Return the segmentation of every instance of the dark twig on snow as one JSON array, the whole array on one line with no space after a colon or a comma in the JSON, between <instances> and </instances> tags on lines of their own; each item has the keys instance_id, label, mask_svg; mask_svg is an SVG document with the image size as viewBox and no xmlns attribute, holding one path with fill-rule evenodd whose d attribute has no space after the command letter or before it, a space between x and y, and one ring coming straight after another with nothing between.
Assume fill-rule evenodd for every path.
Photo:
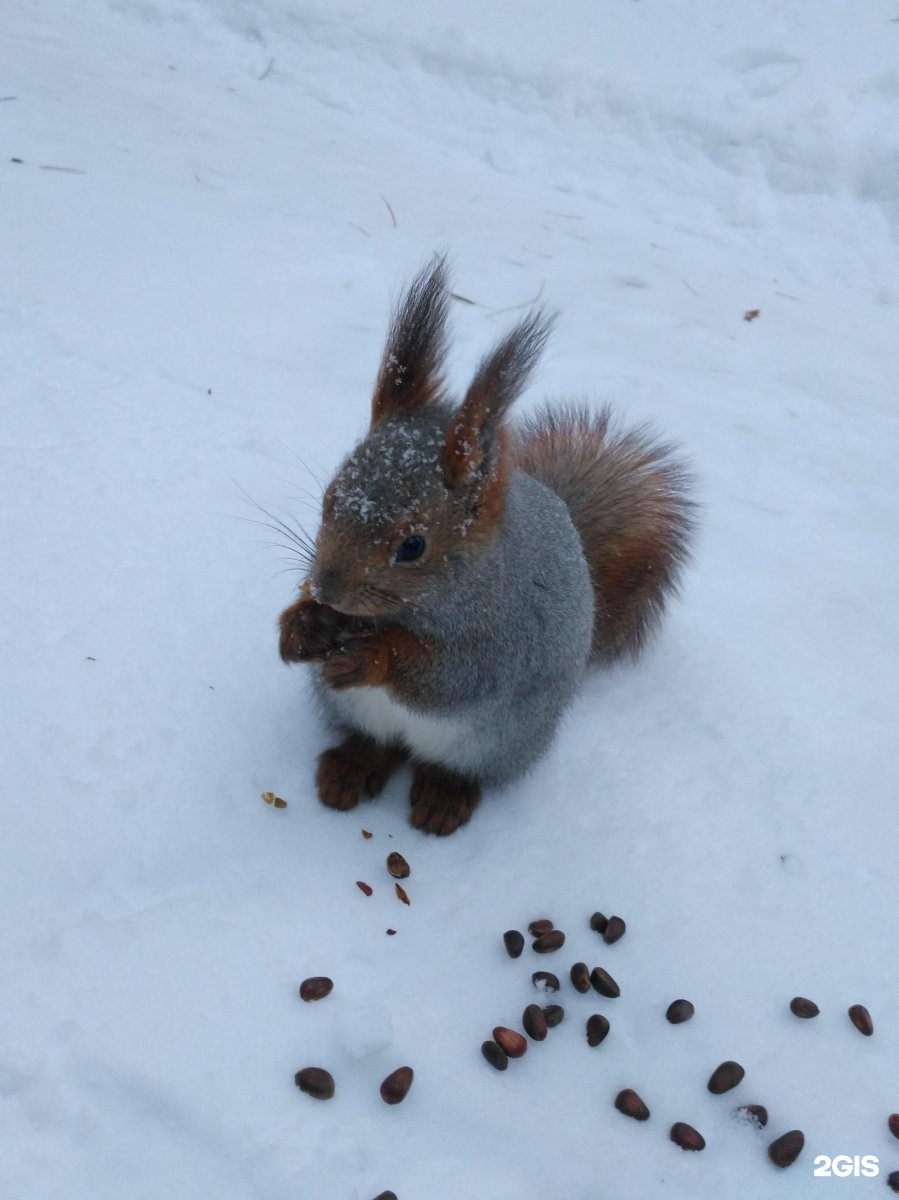
<instances>
[{"instance_id":1,"label":"dark twig on snow","mask_svg":"<svg viewBox=\"0 0 899 1200\"><path fill-rule=\"evenodd\" d=\"M380 197L386 206L392 221L393 227L396 228L398 224L396 216L390 203L384 195L380 193Z\"/></svg>"},{"instance_id":2,"label":"dark twig on snow","mask_svg":"<svg viewBox=\"0 0 899 1200\"><path fill-rule=\"evenodd\" d=\"M545 281L541 281L537 291L533 298L520 304L510 306L499 309L492 310L487 314L492 317L519 310L533 306L538 301L542 294L545 286Z\"/></svg>"}]
</instances>

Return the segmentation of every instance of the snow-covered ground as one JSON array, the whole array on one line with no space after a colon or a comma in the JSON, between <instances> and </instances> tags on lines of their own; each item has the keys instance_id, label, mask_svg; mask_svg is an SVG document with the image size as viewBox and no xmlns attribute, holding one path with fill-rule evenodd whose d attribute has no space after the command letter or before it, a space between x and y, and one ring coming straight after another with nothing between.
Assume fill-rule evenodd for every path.
<instances>
[{"instance_id":1,"label":"snow-covered ground","mask_svg":"<svg viewBox=\"0 0 899 1200\"><path fill-rule=\"evenodd\" d=\"M4 817L0 842L0 1195L16 1200L369 1200L388 1187L402 1200L597 1200L659 1196L688 1200L879 1196L899 1156L885 1118L899 1108L899 893L896 764L899 502L899 8L895 0L573 0L565 4L318 0L5 0L0 26L0 403ZM314 527L318 487L363 429L391 299L431 252L446 248L455 266L455 383L535 295L561 311L553 344L521 409L544 395L588 395L681 441L696 465L704 511L695 565L661 635L640 663L590 677L551 753L522 784L488 797L469 826L446 841L410 829L404 776L377 802L347 816L322 809L311 788L315 756L327 743L299 670L279 663L274 622L296 586L248 499ZM499 1075L478 1051L495 1024L518 1025L538 967L562 974L566 1022ZM569 936L556 956L507 958L501 933L548 914ZM620 1000L576 995L566 977L575 959L606 966L622 985ZM815 1178L816 1155L876 1155L878 1177ZM310 1064L332 1071L338 1095L322 1104L296 1090L293 1072ZM799 1162L779 1173L764 1153L771 1138L794 1127L807 1135ZM381 1078L406 1062L416 1070L408 1100L388 1109L377 1096ZM736 1092L713 1098L704 1083L719 1061L734 1058L747 1070ZM607 948L586 925L595 908L626 917L626 938ZM383 858L396 848L411 862L410 908L398 903ZM701 1155L682 1152L666 1136L675 1119L695 1124L709 1143ZM653 1112L641 1125L611 1107L619 1088L635 1087ZM336 981L328 999L302 1004L297 984L319 973ZM611 1017L609 1039L589 1050L582 1023L595 1010ZM670 1027L663 1012L680 995L697 1006L692 1022ZM856 1001L871 1009L874 1037L862 1038L845 1014ZM767 1105L767 1131L733 1118L738 1103ZM817 1001L821 1016L799 1022L786 1007L797 992ZM267 789L289 801L280 812L260 801Z\"/></svg>"}]
</instances>

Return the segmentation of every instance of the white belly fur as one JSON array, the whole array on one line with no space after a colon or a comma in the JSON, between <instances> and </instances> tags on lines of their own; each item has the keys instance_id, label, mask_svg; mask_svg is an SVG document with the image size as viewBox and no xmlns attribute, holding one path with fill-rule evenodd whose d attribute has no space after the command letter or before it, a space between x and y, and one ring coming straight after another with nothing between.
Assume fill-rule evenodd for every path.
<instances>
[{"instance_id":1,"label":"white belly fur","mask_svg":"<svg viewBox=\"0 0 899 1200\"><path fill-rule=\"evenodd\" d=\"M467 721L432 716L414 712L392 698L382 687L358 687L344 691L332 693L333 703L353 726L384 742L401 741L416 755L427 761L450 764L459 761L460 750L473 732Z\"/></svg>"}]
</instances>

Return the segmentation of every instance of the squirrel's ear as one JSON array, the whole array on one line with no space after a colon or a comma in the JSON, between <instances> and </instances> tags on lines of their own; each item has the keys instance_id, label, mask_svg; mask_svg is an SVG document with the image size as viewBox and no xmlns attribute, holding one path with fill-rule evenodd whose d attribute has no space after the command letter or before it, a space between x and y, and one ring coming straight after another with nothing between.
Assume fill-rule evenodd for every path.
<instances>
[{"instance_id":1,"label":"squirrel's ear","mask_svg":"<svg viewBox=\"0 0 899 1200\"><path fill-rule=\"evenodd\" d=\"M445 331L448 303L448 277L445 256L438 256L434 262L421 270L394 311L373 395L371 424L373 428L383 421L420 408L440 397L443 385L442 368L445 355Z\"/></svg>"},{"instance_id":2,"label":"squirrel's ear","mask_svg":"<svg viewBox=\"0 0 899 1200\"><path fill-rule=\"evenodd\" d=\"M447 483L452 487L463 486L490 461L492 445L501 426L506 411L524 389L549 337L553 319L538 309L523 319L481 363L448 431L442 454L442 465Z\"/></svg>"}]
</instances>

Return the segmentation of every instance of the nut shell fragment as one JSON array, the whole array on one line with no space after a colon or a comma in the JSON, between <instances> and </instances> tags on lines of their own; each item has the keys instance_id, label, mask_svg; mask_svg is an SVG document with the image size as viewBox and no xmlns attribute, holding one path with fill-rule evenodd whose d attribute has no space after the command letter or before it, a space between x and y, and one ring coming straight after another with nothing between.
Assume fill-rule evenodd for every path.
<instances>
[{"instance_id":1,"label":"nut shell fragment","mask_svg":"<svg viewBox=\"0 0 899 1200\"><path fill-rule=\"evenodd\" d=\"M736 1115L740 1116L756 1125L759 1128L764 1128L768 1122L768 1113L766 1107L762 1105L752 1104L738 1107L735 1111Z\"/></svg>"},{"instance_id":2,"label":"nut shell fragment","mask_svg":"<svg viewBox=\"0 0 899 1200\"><path fill-rule=\"evenodd\" d=\"M532 973L532 981L535 987L539 988L545 991L559 992L560 987L560 982L557 976L551 972L541 971Z\"/></svg>"},{"instance_id":3,"label":"nut shell fragment","mask_svg":"<svg viewBox=\"0 0 899 1200\"><path fill-rule=\"evenodd\" d=\"M409 878L411 871L408 863L402 855L395 851L387 856L386 862L387 870L394 878L399 879Z\"/></svg>"},{"instance_id":4,"label":"nut shell fragment","mask_svg":"<svg viewBox=\"0 0 899 1200\"><path fill-rule=\"evenodd\" d=\"M287 807L287 802L273 793L268 791L262 793L261 796L262 800L267 804L279 809L283 809Z\"/></svg>"}]
</instances>

